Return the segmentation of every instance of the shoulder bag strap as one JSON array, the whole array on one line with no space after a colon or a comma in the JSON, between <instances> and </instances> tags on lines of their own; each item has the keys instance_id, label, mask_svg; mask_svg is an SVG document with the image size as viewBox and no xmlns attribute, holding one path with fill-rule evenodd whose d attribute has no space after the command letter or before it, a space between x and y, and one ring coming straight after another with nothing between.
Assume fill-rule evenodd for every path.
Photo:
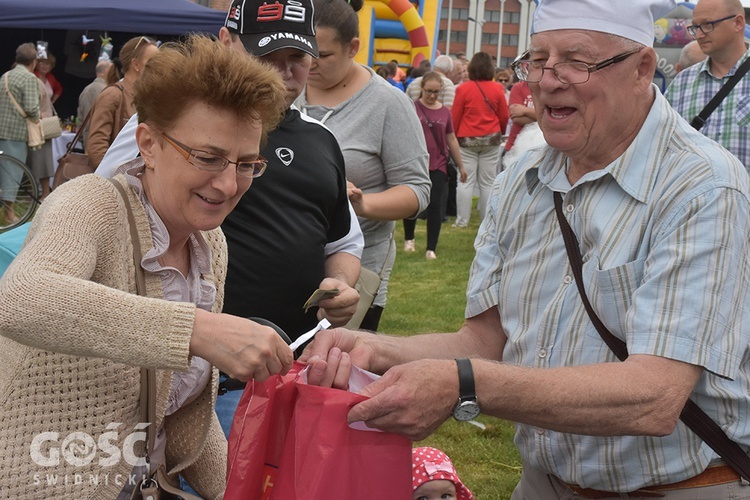
<instances>
[{"instance_id":1,"label":"shoulder bag strap","mask_svg":"<svg viewBox=\"0 0 750 500\"><path fill-rule=\"evenodd\" d=\"M66 154L71 153L75 146L78 142L82 135L85 128L91 117L95 107L95 103L87 114L83 121L78 128L74 137L68 144Z\"/></svg>"},{"instance_id":2,"label":"shoulder bag strap","mask_svg":"<svg viewBox=\"0 0 750 500\"><path fill-rule=\"evenodd\" d=\"M721 428L692 401L688 398L679 418L718 454L746 481L750 481L750 458L737 443L731 440ZM582 277L582 258L580 254L578 240L563 213L562 206L562 195L558 192L554 192L554 203L559 225L561 229L567 252L578 290L585 308L597 331L608 346L622 362L628 357L627 344L613 335L606 327L597 316L586 295Z\"/></svg>"},{"instance_id":3,"label":"shoulder bag strap","mask_svg":"<svg viewBox=\"0 0 750 500\"><path fill-rule=\"evenodd\" d=\"M697 130L700 130L705 124L707 119L711 114L726 97L736 84L740 81L750 68L750 57L748 57L738 69L735 73L722 87L707 104L701 112L691 121L691 125Z\"/></svg>"},{"instance_id":4,"label":"shoulder bag strap","mask_svg":"<svg viewBox=\"0 0 750 500\"><path fill-rule=\"evenodd\" d=\"M150 475L150 455L154 448L156 430L155 426L156 418L156 376L154 369L141 368L140 418L141 422L149 423L147 430L146 466L148 475ZM127 210L128 221L133 249L133 256L136 279L136 290L138 295L145 296L145 276L141 264L142 256L139 237L135 219L126 189L115 179L109 179L118 191L123 200Z\"/></svg>"},{"instance_id":5,"label":"shoulder bag strap","mask_svg":"<svg viewBox=\"0 0 750 500\"><path fill-rule=\"evenodd\" d=\"M28 116L9 90L8 78L8 74L6 73L4 78L5 86L6 91L11 101L14 105L20 114L24 119L28 119Z\"/></svg>"},{"instance_id":6,"label":"shoulder bag strap","mask_svg":"<svg viewBox=\"0 0 750 500\"><path fill-rule=\"evenodd\" d=\"M110 142L113 143L122 128L122 123L123 118L127 116L128 120L130 116L127 114L126 103L126 96L124 90L124 88L121 84L117 83L116 86L121 92L120 96L119 115L119 122L113 123L112 134L110 138ZM127 122L127 119L124 120Z\"/></svg>"},{"instance_id":7,"label":"shoulder bag strap","mask_svg":"<svg viewBox=\"0 0 750 500\"><path fill-rule=\"evenodd\" d=\"M475 83L482 94L485 101L495 115L497 114L497 113L494 107L491 103L482 89L478 81L474 80L474 84Z\"/></svg>"},{"instance_id":8,"label":"shoulder bag strap","mask_svg":"<svg viewBox=\"0 0 750 500\"><path fill-rule=\"evenodd\" d=\"M419 100L415 101L417 112L422 115L428 123L428 127L430 130L435 140L437 145L441 148L443 154L448 161L450 158L448 152L448 148L446 143L440 140L436 131L434 127L434 122L429 119L424 111L423 106Z\"/></svg>"},{"instance_id":9,"label":"shoulder bag strap","mask_svg":"<svg viewBox=\"0 0 750 500\"><path fill-rule=\"evenodd\" d=\"M381 282L384 278L387 268L388 262L395 248L395 244L393 243L394 237L393 232L390 239L392 244L389 247L388 252L386 256L386 258L379 274L379 275Z\"/></svg>"}]
</instances>

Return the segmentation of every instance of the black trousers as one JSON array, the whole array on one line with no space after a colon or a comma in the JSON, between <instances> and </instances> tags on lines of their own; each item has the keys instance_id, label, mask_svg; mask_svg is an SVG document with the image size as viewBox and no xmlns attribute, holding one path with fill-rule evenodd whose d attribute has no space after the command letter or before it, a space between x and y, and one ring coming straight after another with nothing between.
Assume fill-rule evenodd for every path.
<instances>
[{"instance_id":1,"label":"black trousers","mask_svg":"<svg viewBox=\"0 0 750 500\"><path fill-rule=\"evenodd\" d=\"M447 191L449 179L447 175L439 170L429 172L430 178L432 185L430 196L430 202L426 210L427 216L427 250L435 251L437 245L442 224L443 214L443 205L444 195ZM405 240L413 240L415 232L416 219L403 219Z\"/></svg>"},{"instance_id":2,"label":"black trousers","mask_svg":"<svg viewBox=\"0 0 750 500\"><path fill-rule=\"evenodd\" d=\"M446 216L457 216L456 194L458 178L458 171L451 160L449 163L447 168L448 172L448 187L444 194L442 203L443 211L443 219Z\"/></svg>"}]
</instances>

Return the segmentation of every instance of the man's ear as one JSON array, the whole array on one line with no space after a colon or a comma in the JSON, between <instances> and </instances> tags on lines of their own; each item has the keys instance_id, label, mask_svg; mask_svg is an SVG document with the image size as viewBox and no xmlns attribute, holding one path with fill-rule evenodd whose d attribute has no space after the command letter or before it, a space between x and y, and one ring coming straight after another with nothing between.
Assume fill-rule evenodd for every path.
<instances>
[{"instance_id":1,"label":"man's ear","mask_svg":"<svg viewBox=\"0 0 750 500\"><path fill-rule=\"evenodd\" d=\"M640 58L638 65L636 69L637 73L637 80L639 85L643 84L644 89L651 86L657 63L657 59L656 54L653 48L647 47L638 54Z\"/></svg>"},{"instance_id":2,"label":"man's ear","mask_svg":"<svg viewBox=\"0 0 750 500\"><path fill-rule=\"evenodd\" d=\"M140 123L136 130L136 142L140 151L141 156L144 160L146 168L153 168L154 162L154 152L155 148L160 147L156 137L157 132L152 127L145 123Z\"/></svg>"},{"instance_id":3,"label":"man's ear","mask_svg":"<svg viewBox=\"0 0 750 500\"><path fill-rule=\"evenodd\" d=\"M220 43L226 47L231 47L232 43L231 33L230 33L226 27L222 27L219 32L219 36L218 38Z\"/></svg>"}]
</instances>

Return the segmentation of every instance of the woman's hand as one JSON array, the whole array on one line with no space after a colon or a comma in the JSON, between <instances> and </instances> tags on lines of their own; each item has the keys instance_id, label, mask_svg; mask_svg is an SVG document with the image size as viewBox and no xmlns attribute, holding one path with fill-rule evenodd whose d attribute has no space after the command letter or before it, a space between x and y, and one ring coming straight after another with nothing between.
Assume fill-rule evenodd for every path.
<instances>
[{"instance_id":1,"label":"woman's hand","mask_svg":"<svg viewBox=\"0 0 750 500\"><path fill-rule=\"evenodd\" d=\"M347 194L349 198L351 204L355 212L359 216L363 216L364 210L363 206L364 204L364 193L351 182L347 180Z\"/></svg>"},{"instance_id":2,"label":"woman's hand","mask_svg":"<svg viewBox=\"0 0 750 500\"><path fill-rule=\"evenodd\" d=\"M262 381L277 373L287 373L293 364L293 354L290 348L272 328L260 325L250 320L226 314L217 314L197 309L190 345L190 353L203 358L231 377L244 381L252 379Z\"/></svg>"},{"instance_id":3,"label":"woman's hand","mask_svg":"<svg viewBox=\"0 0 750 500\"><path fill-rule=\"evenodd\" d=\"M465 183L467 181L468 175L467 171L465 169L461 163L458 167L459 169L459 179L461 183Z\"/></svg>"}]
</instances>

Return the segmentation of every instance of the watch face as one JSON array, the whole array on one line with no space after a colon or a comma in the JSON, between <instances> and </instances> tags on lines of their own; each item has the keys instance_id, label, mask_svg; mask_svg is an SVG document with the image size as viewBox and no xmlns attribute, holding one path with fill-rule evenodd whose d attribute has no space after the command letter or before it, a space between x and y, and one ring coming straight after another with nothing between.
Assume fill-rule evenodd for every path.
<instances>
[{"instance_id":1,"label":"watch face","mask_svg":"<svg viewBox=\"0 0 750 500\"><path fill-rule=\"evenodd\" d=\"M480 409L478 405L475 401L464 401L458 404L453 412L454 418L459 421L467 421L472 419L478 416L480 412Z\"/></svg>"}]
</instances>

